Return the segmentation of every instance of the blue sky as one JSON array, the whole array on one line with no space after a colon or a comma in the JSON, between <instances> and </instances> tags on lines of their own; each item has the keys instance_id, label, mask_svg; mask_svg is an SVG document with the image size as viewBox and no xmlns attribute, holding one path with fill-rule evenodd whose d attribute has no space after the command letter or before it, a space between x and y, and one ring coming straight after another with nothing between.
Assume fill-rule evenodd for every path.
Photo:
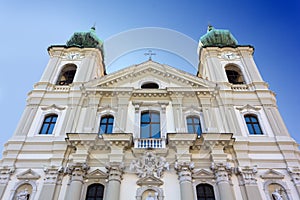
<instances>
[{"instance_id":1,"label":"blue sky","mask_svg":"<svg viewBox=\"0 0 300 200\"><path fill-rule=\"evenodd\" d=\"M229 29L240 44L249 44L255 47L254 59L265 81L269 83L271 88L277 95L279 109L292 136L300 143L300 123L297 117L300 110L300 104L298 76L300 69L299 59L300 55L300 1L296 0L282 1L268 1L254 0L250 1L236 0L218 1L214 0L182 1L159 0L148 1L134 0L118 1L114 0L108 1L99 0L71 1L17 1L13 0L7 1L0 0L0 67L1 71L0 86L0 107L2 112L0 116L1 130L0 147L4 144L13 134L26 104L27 93L32 89L34 83L38 82L43 71L48 61L47 47L54 44L64 44L75 31L86 31L96 22L97 34L104 41L121 32L137 28L150 27L159 27L171 29L184 34L196 41L205 33L209 23L218 28ZM133 65L145 59L142 52L137 60L131 60ZM153 59L162 59L164 52L159 52Z\"/></svg>"}]
</instances>

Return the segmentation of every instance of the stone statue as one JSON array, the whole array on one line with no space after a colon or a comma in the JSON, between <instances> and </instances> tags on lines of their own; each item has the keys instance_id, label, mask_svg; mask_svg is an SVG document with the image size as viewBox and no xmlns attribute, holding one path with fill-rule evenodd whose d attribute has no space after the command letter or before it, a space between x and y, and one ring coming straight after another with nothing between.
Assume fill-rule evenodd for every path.
<instances>
[{"instance_id":1,"label":"stone statue","mask_svg":"<svg viewBox=\"0 0 300 200\"><path fill-rule=\"evenodd\" d=\"M146 199L144 200L157 200L157 194L154 195L156 196L152 196L152 194L150 191Z\"/></svg>"},{"instance_id":2,"label":"stone statue","mask_svg":"<svg viewBox=\"0 0 300 200\"><path fill-rule=\"evenodd\" d=\"M274 189L276 190L272 193L272 196L273 200L283 200L282 196L279 194L278 189Z\"/></svg>"},{"instance_id":3,"label":"stone statue","mask_svg":"<svg viewBox=\"0 0 300 200\"><path fill-rule=\"evenodd\" d=\"M27 188L23 189L25 190L20 191L17 195L17 196L16 200L29 200L30 195Z\"/></svg>"}]
</instances>

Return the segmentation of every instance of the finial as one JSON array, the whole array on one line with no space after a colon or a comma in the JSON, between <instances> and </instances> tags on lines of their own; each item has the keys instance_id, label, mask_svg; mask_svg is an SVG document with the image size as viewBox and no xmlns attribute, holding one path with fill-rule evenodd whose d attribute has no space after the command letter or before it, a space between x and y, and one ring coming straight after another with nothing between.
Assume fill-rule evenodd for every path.
<instances>
[{"instance_id":1,"label":"finial","mask_svg":"<svg viewBox=\"0 0 300 200\"><path fill-rule=\"evenodd\" d=\"M96 23L94 23L94 24L91 28L92 31L95 31L96 29Z\"/></svg>"},{"instance_id":2,"label":"finial","mask_svg":"<svg viewBox=\"0 0 300 200\"><path fill-rule=\"evenodd\" d=\"M207 31L208 32L214 29L214 28L209 22L208 26Z\"/></svg>"},{"instance_id":3,"label":"finial","mask_svg":"<svg viewBox=\"0 0 300 200\"><path fill-rule=\"evenodd\" d=\"M149 61L153 60L152 59L152 55L156 55L156 53L152 53L152 51L150 50L147 51L149 52L144 54L145 56L149 56Z\"/></svg>"}]
</instances>

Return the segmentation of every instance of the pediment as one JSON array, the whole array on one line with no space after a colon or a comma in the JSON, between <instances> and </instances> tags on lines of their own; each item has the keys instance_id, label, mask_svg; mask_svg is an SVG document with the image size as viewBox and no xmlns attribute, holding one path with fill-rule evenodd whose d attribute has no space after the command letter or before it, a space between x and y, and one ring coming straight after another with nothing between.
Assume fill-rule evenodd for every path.
<instances>
[{"instance_id":1,"label":"pediment","mask_svg":"<svg viewBox=\"0 0 300 200\"><path fill-rule=\"evenodd\" d=\"M211 179L215 178L214 174L213 173L209 171L204 169L199 169L201 170L194 171L192 175L193 178L198 179Z\"/></svg>"},{"instance_id":2,"label":"pediment","mask_svg":"<svg viewBox=\"0 0 300 200\"><path fill-rule=\"evenodd\" d=\"M27 170L17 175L18 180L19 179L34 180L39 179L40 177L40 175L34 171L30 169Z\"/></svg>"},{"instance_id":3,"label":"pediment","mask_svg":"<svg viewBox=\"0 0 300 200\"><path fill-rule=\"evenodd\" d=\"M158 186L163 185L163 181L158 178L157 178L153 176L147 176L143 178L142 178L137 181L137 185L142 186L146 186L144 185L151 186Z\"/></svg>"},{"instance_id":4,"label":"pediment","mask_svg":"<svg viewBox=\"0 0 300 200\"><path fill-rule=\"evenodd\" d=\"M85 177L89 179L106 179L108 175L109 174L105 173L102 171L98 169L95 170L87 174Z\"/></svg>"},{"instance_id":5,"label":"pediment","mask_svg":"<svg viewBox=\"0 0 300 200\"><path fill-rule=\"evenodd\" d=\"M150 60L146 62L136 65L131 66L118 71L107 75L98 79L93 80L85 85L86 87L107 88L115 88L119 87L128 88L132 88L139 89L142 82L152 81L158 83L160 89L171 88L191 88L204 89L211 88L215 87L215 84L211 82L170 66L158 63Z\"/></svg>"},{"instance_id":6,"label":"pediment","mask_svg":"<svg viewBox=\"0 0 300 200\"><path fill-rule=\"evenodd\" d=\"M261 178L266 179L283 179L285 175L272 169L270 169L267 171L262 175L261 174Z\"/></svg>"}]
</instances>

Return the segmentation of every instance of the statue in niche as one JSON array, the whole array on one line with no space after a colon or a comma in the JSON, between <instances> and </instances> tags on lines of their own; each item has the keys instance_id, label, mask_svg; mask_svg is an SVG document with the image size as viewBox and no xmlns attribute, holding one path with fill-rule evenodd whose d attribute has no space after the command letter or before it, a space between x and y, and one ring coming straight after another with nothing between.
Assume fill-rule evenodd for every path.
<instances>
[{"instance_id":1,"label":"statue in niche","mask_svg":"<svg viewBox=\"0 0 300 200\"><path fill-rule=\"evenodd\" d=\"M147 198L144 200L157 200L157 198L158 194L156 192L154 197L152 194L152 192L149 192Z\"/></svg>"},{"instance_id":2,"label":"statue in niche","mask_svg":"<svg viewBox=\"0 0 300 200\"><path fill-rule=\"evenodd\" d=\"M29 200L30 196L30 195L27 188L23 189L25 190L20 191L17 195L17 196L16 200Z\"/></svg>"},{"instance_id":3,"label":"statue in niche","mask_svg":"<svg viewBox=\"0 0 300 200\"><path fill-rule=\"evenodd\" d=\"M280 194L278 191L278 189L274 189L276 190L272 193L272 196L273 200L283 200L282 196Z\"/></svg>"}]
</instances>

